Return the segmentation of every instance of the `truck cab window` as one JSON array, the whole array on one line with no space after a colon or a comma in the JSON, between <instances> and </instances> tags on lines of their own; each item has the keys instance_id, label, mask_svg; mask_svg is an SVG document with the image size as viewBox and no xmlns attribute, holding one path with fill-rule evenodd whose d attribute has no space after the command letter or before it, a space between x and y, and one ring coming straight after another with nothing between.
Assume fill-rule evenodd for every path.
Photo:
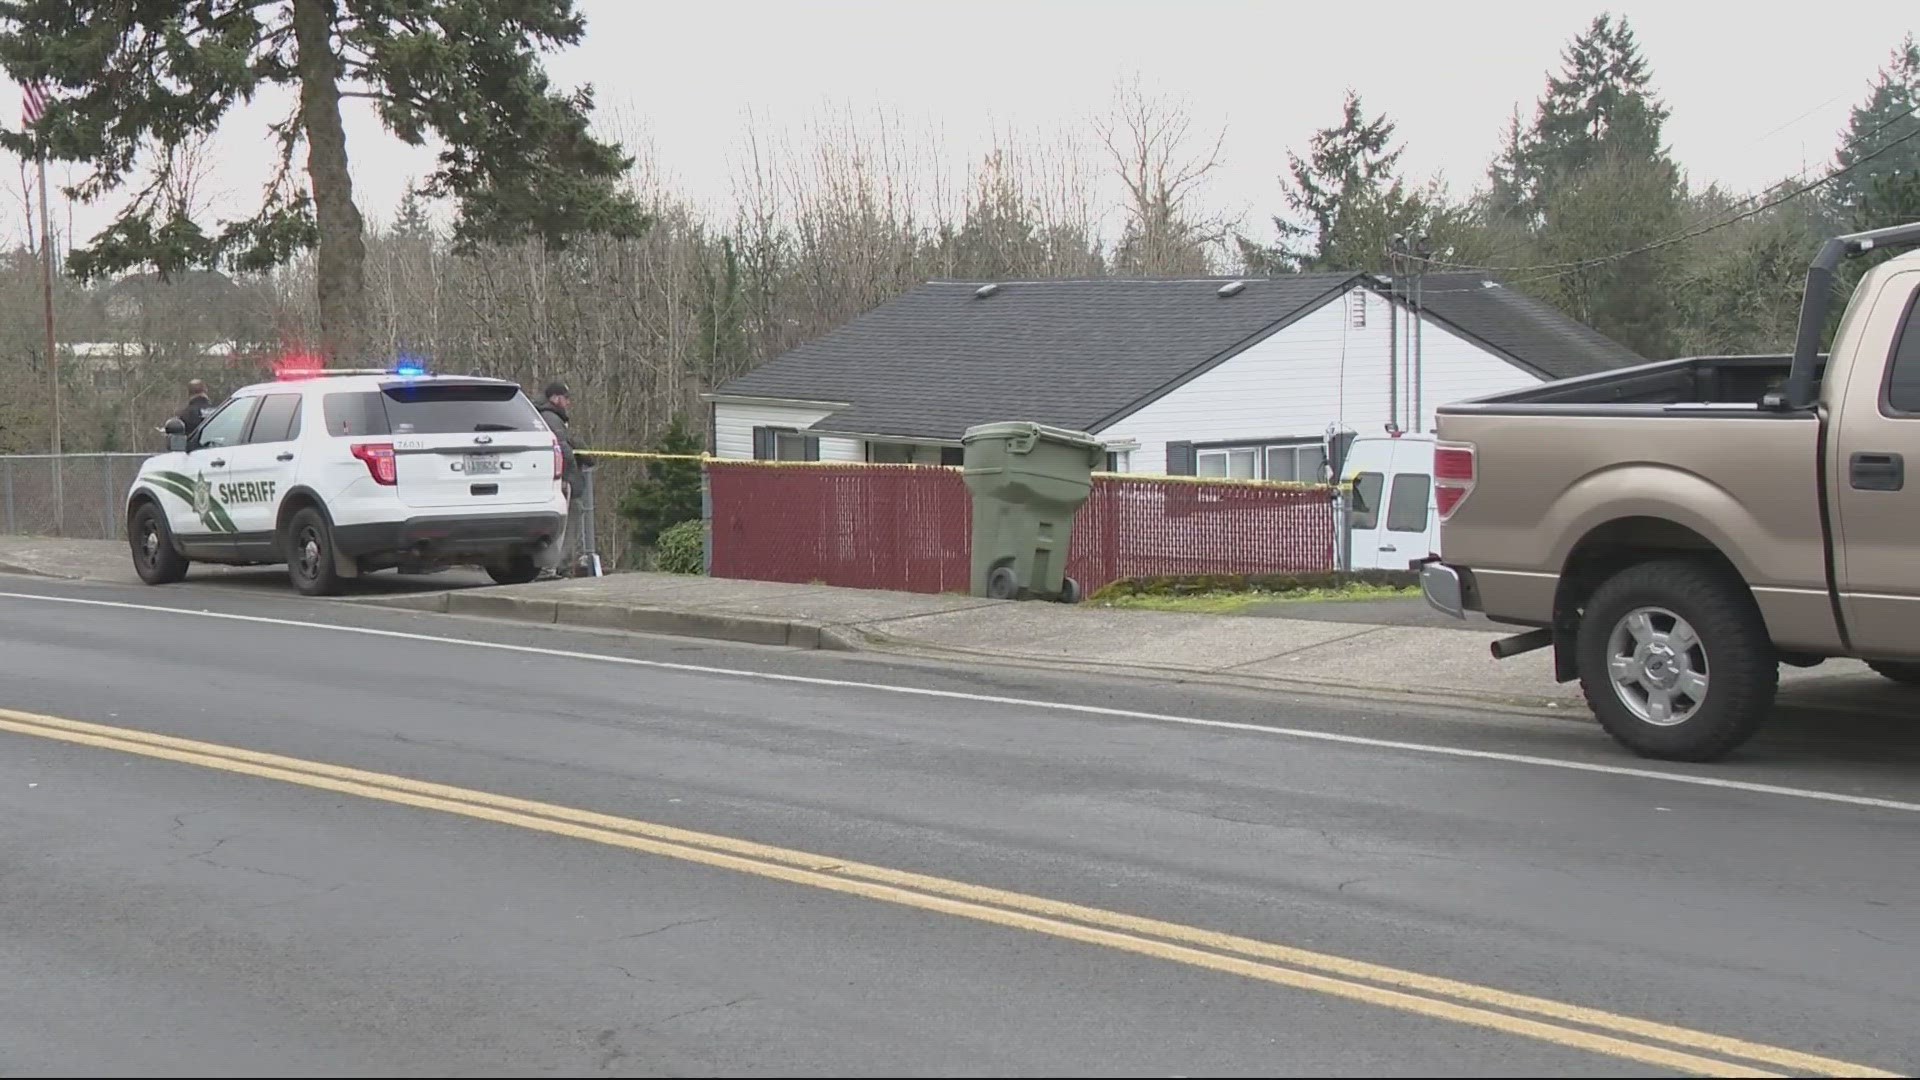
<instances>
[{"instance_id":1,"label":"truck cab window","mask_svg":"<svg viewBox=\"0 0 1920 1080\"><path fill-rule=\"evenodd\" d=\"M1884 407L1890 412L1907 415L1920 414L1920 295L1916 295L1909 303L1900 327L1897 332L1889 358Z\"/></svg>"}]
</instances>

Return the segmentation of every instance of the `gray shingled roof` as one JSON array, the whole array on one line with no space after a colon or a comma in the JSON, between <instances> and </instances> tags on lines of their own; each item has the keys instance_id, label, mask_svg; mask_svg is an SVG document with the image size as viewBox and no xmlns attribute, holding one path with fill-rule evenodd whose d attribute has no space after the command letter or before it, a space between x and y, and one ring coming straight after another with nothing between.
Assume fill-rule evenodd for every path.
<instances>
[{"instance_id":1,"label":"gray shingled roof","mask_svg":"<svg viewBox=\"0 0 1920 1080\"><path fill-rule=\"evenodd\" d=\"M983 282L929 282L720 388L725 395L851 403L814 428L839 433L955 439L974 424L1019 418L1095 432L1182 381L1335 298L1364 274L1332 273L1245 279L1245 289L1228 298L1217 294L1231 278L1171 280L1114 279L1005 282L988 298L975 297ZM1443 296L1431 274L1427 297L1435 316L1543 374L1559 376L1638 362L1640 358L1547 308L1544 315L1528 299L1501 289L1470 292L1454 283Z\"/></svg>"},{"instance_id":2,"label":"gray shingled roof","mask_svg":"<svg viewBox=\"0 0 1920 1080\"><path fill-rule=\"evenodd\" d=\"M1647 362L1644 358L1547 304L1476 272L1427 274L1422 283L1422 308L1436 319L1550 378L1574 377Z\"/></svg>"}]
</instances>

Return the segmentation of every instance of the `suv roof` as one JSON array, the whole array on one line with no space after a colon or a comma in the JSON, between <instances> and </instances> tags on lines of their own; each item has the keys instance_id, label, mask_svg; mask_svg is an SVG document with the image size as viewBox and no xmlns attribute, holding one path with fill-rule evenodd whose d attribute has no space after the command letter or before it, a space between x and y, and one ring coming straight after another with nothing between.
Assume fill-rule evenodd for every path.
<instances>
[{"instance_id":1,"label":"suv roof","mask_svg":"<svg viewBox=\"0 0 1920 1080\"><path fill-rule=\"evenodd\" d=\"M508 380L477 376L439 375L405 375L389 372L357 371L351 374L284 377L273 381L250 384L233 391L233 397L280 392L304 391L313 388L334 392L347 391L377 391L389 386L433 384L446 385L513 385L517 390L519 385Z\"/></svg>"}]
</instances>

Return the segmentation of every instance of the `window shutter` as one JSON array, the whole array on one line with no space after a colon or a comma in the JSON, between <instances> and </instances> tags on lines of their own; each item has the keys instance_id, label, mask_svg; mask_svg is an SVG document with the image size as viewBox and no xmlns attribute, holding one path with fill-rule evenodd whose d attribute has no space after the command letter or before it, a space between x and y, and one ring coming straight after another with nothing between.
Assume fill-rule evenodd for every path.
<instances>
[{"instance_id":1,"label":"window shutter","mask_svg":"<svg viewBox=\"0 0 1920 1080\"><path fill-rule=\"evenodd\" d=\"M756 427L752 429L753 449L753 456L755 460L772 460L776 458L775 433L770 427Z\"/></svg>"},{"instance_id":2,"label":"window shutter","mask_svg":"<svg viewBox=\"0 0 1920 1080\"><path fill-rule=\"evenodd\" d=\"M808 435L804 440L804 461L818 462L820 458L820 441L818 437Z\"/></svg>"},{"instance_id":3,"label":"window shutter","mask_svg":"<svg viewBox=\"0 0 1920 1080\"><path fill-rule=\"evenodd\" d=\"M1181 476L1192 476L1196 474L1196 457L1193 443L1189 441L1169 442L1166 446L1166 470L1168 475Z\"/></svg>"}]
</instances>

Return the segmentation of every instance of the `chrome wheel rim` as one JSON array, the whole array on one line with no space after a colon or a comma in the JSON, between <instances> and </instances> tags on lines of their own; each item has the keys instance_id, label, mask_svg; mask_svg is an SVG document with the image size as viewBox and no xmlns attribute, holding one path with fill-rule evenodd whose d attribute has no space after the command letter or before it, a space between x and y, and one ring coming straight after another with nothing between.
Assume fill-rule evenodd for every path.
<instances>
[{"instance_id":1,"label":"chrome wheel rim","mask_svg":"<svg viewBox=\"0 0 1920 1080\"><path fill-rule=\"evenodd\" d=\"M310 527L302 531L299 539L298 558L298 567L303 577L311 579L317 577L320 568L321 550L317 531Z\"/></svg>"},{"instance_id":2,"label":"chrome wheel rim","mask_svg":"<svg viewBox=\"0 0 1920 1080\"><path fill-rule=\"evenodd\" d=\"M1642 607L1630 611L1615 624L1608 641L1608 673L1617 697L1639 719L1654 726L1669 727L1687 722L1704 706L1710 685L1706 653L1696 630L1685 620L1666 608Z\"/></svg>"},{"instance_id":3,"label":"chrome wheel rim","mask_svg":"<svg viewBox=\"0 0 1920 1080\"><path fill-rule=\"evenodd\" d=\"M160 544L160 539L157 527L149 523L141 532L141 555L144 562L149 565L155 564Z\"/></svg>"}]
</instances>

